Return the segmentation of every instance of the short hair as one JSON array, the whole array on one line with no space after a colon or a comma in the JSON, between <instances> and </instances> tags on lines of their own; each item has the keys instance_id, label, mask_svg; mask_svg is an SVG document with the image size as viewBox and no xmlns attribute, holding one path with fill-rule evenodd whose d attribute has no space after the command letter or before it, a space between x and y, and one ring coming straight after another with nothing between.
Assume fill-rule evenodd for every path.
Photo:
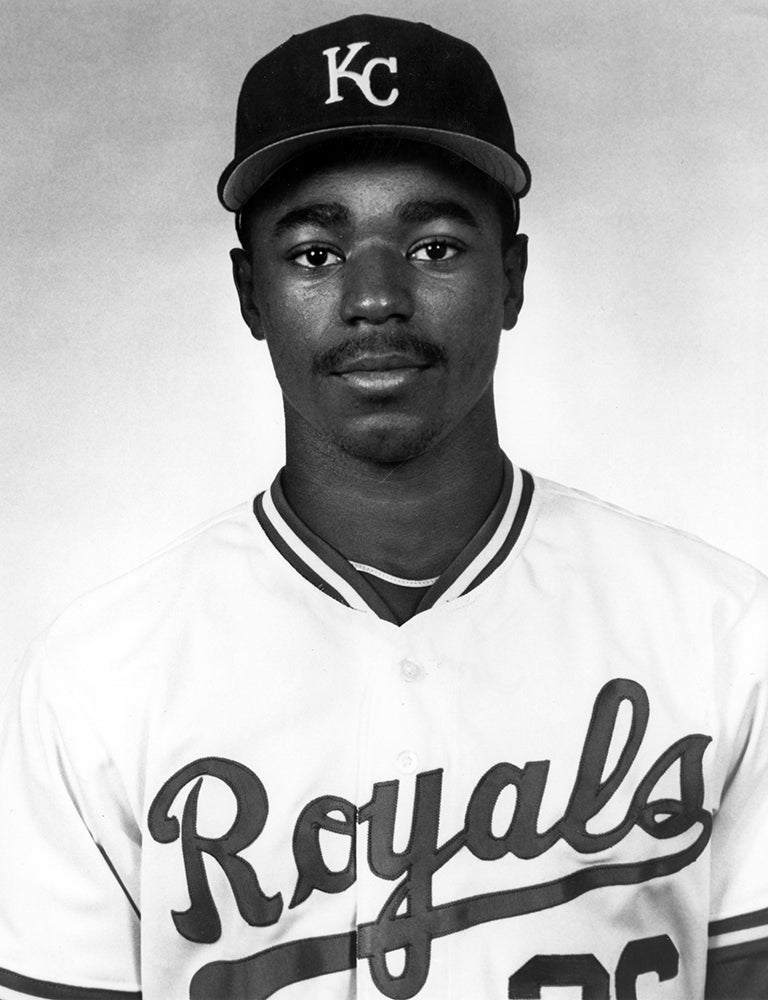
<instances>
[{"instance_id":1,"label":"short hair","mask_svg":"<svg viewBox=\"0 0 768 1000\"><path fill-rule=\"evenodd\" d=\"M237 235L243 249L250 254L247 219L254 209L276 189L297 182L310 168L314 171L333 162L370 162L381 159L395 160L403 153L412 153L435 161L461 180L480 192L495 205L501 226L501 252L510 248L518 231L519 221L519 200L491 177L455 153L430 143L389 134L368 133L349 137L331 139L320 147L314 147L288 162L269 178L235 216L235 224Z\"/></svg>"}]
</instances>

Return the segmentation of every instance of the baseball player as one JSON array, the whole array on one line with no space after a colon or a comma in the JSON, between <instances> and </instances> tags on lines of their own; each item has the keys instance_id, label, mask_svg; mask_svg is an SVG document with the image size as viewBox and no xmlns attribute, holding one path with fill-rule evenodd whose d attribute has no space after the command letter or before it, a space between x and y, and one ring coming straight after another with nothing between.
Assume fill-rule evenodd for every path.
<instances>
[{"instance_id":1,"label":"baseball player","mask_svg":"<svg viewBox=\"0 0 768 1000\"><path fill-rule=\"evenodd\" d=\"M73 604L35 645L4 703L0 742L0 996L77 1000L347 1000L532 1000L538 998L685 1000L768 997L768 585L755 570L697 540L527 473L502 454L496 432L492 384L501 330L515 326L522 305L526 241L517 231L518 204L530 181L493 73L475 49L426 25L355 15L294 37L256 63L242 84L234 158L221 177L219 198L236 215L241 242L231 257L242 313L254 337L266 341L285 400L286 466L262 494L194 530L134 571Z\"/></svg>"}]
</instances>

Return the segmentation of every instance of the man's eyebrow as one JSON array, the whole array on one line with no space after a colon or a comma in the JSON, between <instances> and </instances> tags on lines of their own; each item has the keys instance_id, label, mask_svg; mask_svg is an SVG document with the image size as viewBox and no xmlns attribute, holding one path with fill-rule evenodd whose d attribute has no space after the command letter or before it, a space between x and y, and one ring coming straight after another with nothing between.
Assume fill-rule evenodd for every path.
<instances>
[{"instance_id":1,"label":"man's eyebrow","mask_svg":"<svg viewBox=\"0 0 768 1000\"><path fill-rule=\"evenodd\" d=\"M443 199L433 200L415 200L404 203L398 210L398 216L404 222L427 223L439 218L452 219L466 224L479 230L479 223L471 211L464 205L451 199Z\"/></svg>"},{"instance_id":2,"label":"man's eyebrow","mask_svg":"<svg viewBox=\"0 0 768 1000\"><path fill-rule=\"evenodd\" d=\"M349 221L349 210L339 203L315 203L298 207L289 211L278 219L273 228L273 237L279 237L287 231L305 225L315 225L321 227L330 227L343 224Z\"/></svg>"}]
</instances>

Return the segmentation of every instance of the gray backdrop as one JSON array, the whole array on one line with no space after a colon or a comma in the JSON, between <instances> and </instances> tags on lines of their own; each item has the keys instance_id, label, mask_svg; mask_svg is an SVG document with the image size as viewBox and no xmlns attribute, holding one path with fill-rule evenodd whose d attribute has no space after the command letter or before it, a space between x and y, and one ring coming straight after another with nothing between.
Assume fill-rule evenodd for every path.
<instances>
[{"instance_id":1,"label":"gray backdrop","mask_svg":"<svg viewBox=\"0 0 768 1000\"><path fill-rule=\"evenodd\" d=\"M129 568L181 531L252 494L270 481L283 455L280 406L264 346L249 339L230 289L231 220L216 203L215 183L231 152L236 96L242 76L257 56L292 32L363 9L425 20L477 43L495 66L535 180L522 214L532 251L526 306L518 328L505 338L497 384L503 441L517 463L696 533L768 570L766 439L768 428L765 276L768 262L768 130L765 55L768 50L768 6L764 3L574 0L414 0L307 2L152 0L5 0L0 14L2 294L0 581L0 687L30 638L77 594Z\"/></svg>"}]
</instances>

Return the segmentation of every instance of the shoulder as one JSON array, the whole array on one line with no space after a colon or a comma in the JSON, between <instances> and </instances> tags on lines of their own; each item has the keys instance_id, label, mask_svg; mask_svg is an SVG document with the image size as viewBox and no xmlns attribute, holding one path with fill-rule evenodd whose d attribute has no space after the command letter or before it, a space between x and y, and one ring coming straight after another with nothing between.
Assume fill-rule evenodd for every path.
<instances>
[{"instance_id":1,"label":"shoulder","mask_svg":"<svg viewBox=\"0 0 768 1000\"><path fill-rule=\"evenodd\" d=\"M695 535L610 503L583 491L540 477L535 477L539 506L539 520L544 530L559 533L565 543L579 538L584 548L592 548L602 554L619 544L619 557L626 556L628 548L644 549L653 558L690 565L691 569L706 573L708 569L721 580L751 591L767 579L754 566L720 549Z\"/></svg>"},{"instance_id":2,"label":"shoulder","mask_svg":"<svg viewBox=\"0 0 768 1000\"><path fill-rule=\"evenodd\" d=\"M535 480L538 503L537 534L566 558L575 556L608 572L612 569L623 571L627 583L640 587L645 579L663 588L666 580L670 586L678 586L685 581L697 580L696 591L702 595L716 593L722 596L729 594L738 602L747 602L768 592L768 578L752 565L712 545L692 534L612 504L587 493L537 476Z\"/></svg>"},{"instance_id":3,"label":"shoulder","mask_svg":"<svg viewBox=\"0 0 768 1000\"><path fill-rule=\"evenodd\" d=\"M638 515L574 489L543 479L536 480L535 524L524 553L530 564L529 575L570 621L569 627L607 635L610 642L642 659L658 655L665 666L664 681L669 690L676 686L710 691L713 714L732 737L742 731L744 720L752 717L752 705L768 695L768 578L754 567L691 534Z\"/></svg>"},{"instance_id":4,"label":"shoulder","mask_svg":"<svg viewBox=\"0 0 768 1000\"><path fill-rule=\"evenodd\" d=\"M249 500L191 529L131 570L73 601L34 642L20 673L34 673L43 690L66 701L71 690L89 691L93 702L99 689L124 684L128 695L169 668L177 652L214 606L225 622L229 611L247 599L258 607L259 593L268 592L270 572L264 558L266 546Z\"/></svg>"},{"instance_id":5,"label":"shoulder","mask_svg":"<svg viewBox=\"0 0 768 1000\"><path fill-rule=\"evenodd\" d=\"M257 531L251 502L245 502L192 528L127 572L75 600L54 623L51 635L62 635L84 623L88 629L98 625L101 616L111 616L117 606L125 614L133 607L138 610L147 605L160 609L158 602L166 606L179 601L189 591L209 580L210 574L219 575L258 556L262 540L261 533Z\"/></svg>"}]
</instances>

